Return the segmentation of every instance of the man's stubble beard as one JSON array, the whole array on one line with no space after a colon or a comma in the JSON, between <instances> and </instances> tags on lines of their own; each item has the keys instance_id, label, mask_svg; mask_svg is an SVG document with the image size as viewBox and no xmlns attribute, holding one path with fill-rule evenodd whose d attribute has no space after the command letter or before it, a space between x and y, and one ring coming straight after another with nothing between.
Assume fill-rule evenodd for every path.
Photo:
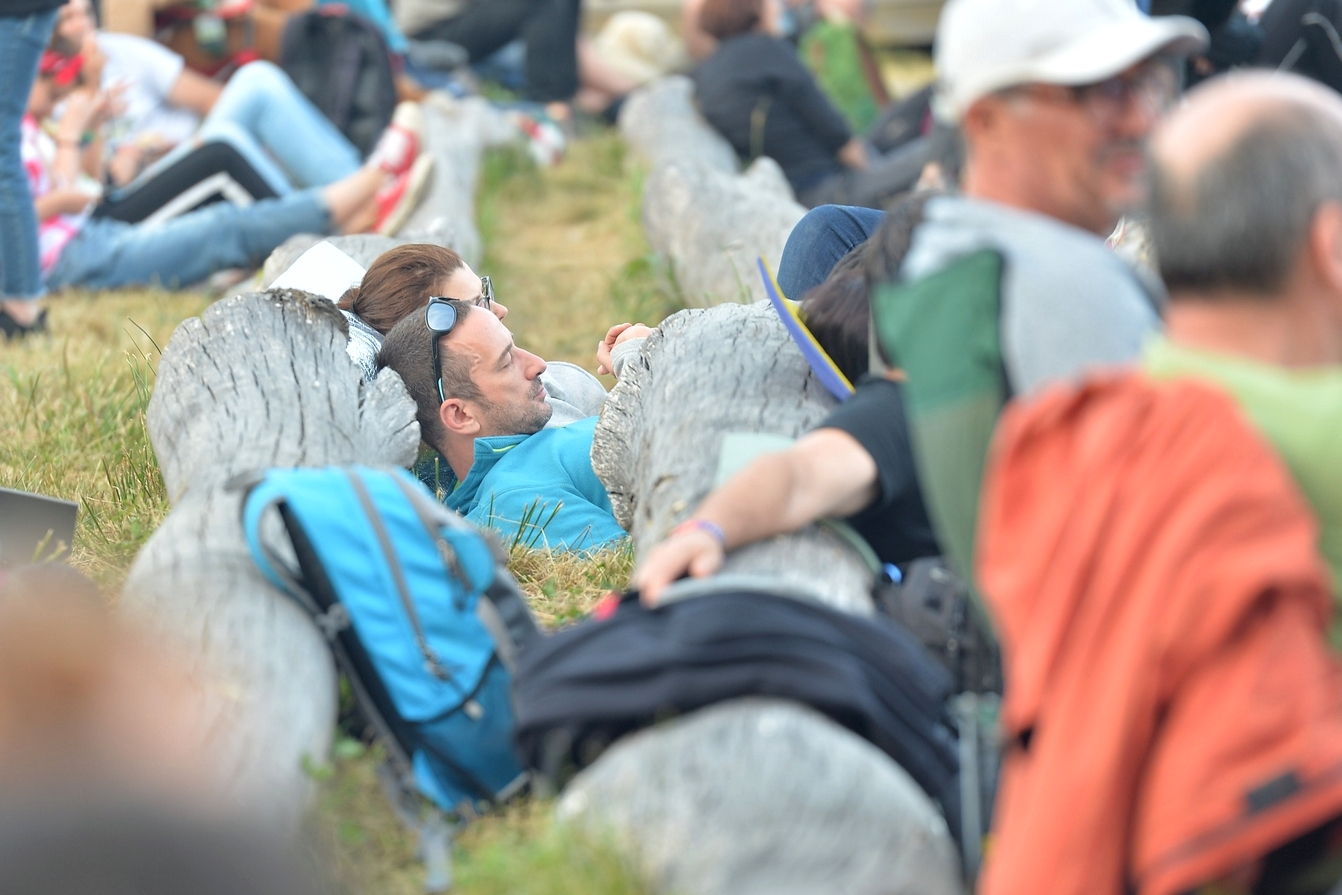
<instances>
[{"instance_id":1,"label":"man's stubble beard","mask_svg":"<svg viewBox=\"0 0 1342 895\"><path fill-rule=\"evenodd\" d=\"M537 387L525 402L506 408L497 408L492 422L494 431L501 435L530 435L541 431L550 420L553 410L548 402L536 400L542 387L537 379Z\"/></svg>"}]
</instances>

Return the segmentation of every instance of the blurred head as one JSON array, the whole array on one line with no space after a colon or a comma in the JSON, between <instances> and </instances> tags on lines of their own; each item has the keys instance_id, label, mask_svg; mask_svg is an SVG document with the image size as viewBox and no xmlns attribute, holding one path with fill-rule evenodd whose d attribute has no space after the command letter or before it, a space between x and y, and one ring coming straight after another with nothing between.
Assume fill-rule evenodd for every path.
<instances>
[{"instance_id":1,"label":"blurred head","mask_svg":"<svg viewBox=\"0 0 1342 895\"><path fill-rule=\"evenodd\" d=\"M770 6L778 0L704 0L699 13L699 23L703 31L721 41L759 29L768 30L776 18L776 11Z\"/></svg>"},{"instance_id":2,"label":"blurred head","mask_svg":"<svg viewBox=\"0 0 1342 895\"><path fill-rule=\"evenodd\" d=\"M40 121L50 116L62 99L82 83L83 56L76 54L69 55L48 48L41 56L38 74L31 89L27 107L27 111Z\"/></svg>"},{"instance_id":3,"label":"blurred head","mask_svg":"<svg viewBox=\"0 0 1342 895\"><path fill-rule=\"evenodd\" d=\"M801 301L801 312L807 328L849 381L854 383L869 370L868 352L870 308L866 283L860 265L836 268L824 282L810 290Z\"/></svg>"},{"instance_id":4,"label":"blurred head","mask_svg":"<svg viewBox=\"0 0 1342 895\"><path fill-rule=\"evenodd\" d=\"M90 0L68 0L59 8L52 40L68 47L79 48L86 38L97 30L97 24Z\"/></svg>"},{"instance_id":5,"label":"blurred head","mask_svg":"<svg viewBox=\"0 0 1342 895\"><path fill-rule=\"evenodd\" d=\"M1312 81L1288 74L1258 73L1221 77L1190 93L1187 103L1162 126L1153 144L1154 169L1150 229L1161 274L1175 303L1194 297L1204 299L1228 296L1268 300L1311 294L1334 308L1335 325L1342 325L1342 97Z\"/></svg>"},{"instance_id":6,"label":"blurred head","mask_svg":"<svg viewBox=\"0 0 1342 895\"><path fill-rule=\"evenodd\" d=\"M950 0L938 24L936 59L938 74L936 109L942 120L959 123L966 142L967 157L964 186L967 194L1040 212L1096 233L1107 233L1122 214L1138 205L1145 190L1145 144L1156 121L1178 92L1175 59L1206 46L1206 31L1197 21L1181 17L1148 18L1129 0Z\"/></svg>"},{"instance_id":7,"label":"blurred head","mask_svg":"<svg viewBox=\"0 0 1342 895\"><path fill-rule=\"evenodd\" d=\"M415 400L424 440L444 454L449 440L504 435L534 434L544 428L552 413L540 376L547 367L542 359L517 347L511 334L498 318L464 302L454 302L458 315L452 330L439 338L442 397L440 401L432 354L433 336L420 312L400 321L387 336L379 353L379 366L397 371Z\"/></svg>"},{"instance_id":8,"label":"blurred head","mask_svg":"<svg viewBox=\"0 0 1342 895\"><path fill-rule=\"evenodd\" d=\"M454 250L440 246L427 244L411 244L394 248L380 255L367 270L359 286L352 287L340 298L339 307L352 312L384 336L401 320L415 312L421 311L431 296L446 296L474 303L482 300L483 282ZM508 313L507 308L492 301L489 309L501 319Z\"/></svg>"},{"instance_id":9,"label":"blurred head","mask_svg":"<svg viewBox=\"0 0 1342 895\"><path fill-rule=\"evenodd\" d=\"M215 780L197 721L198 695L176 663L109 613L94 583L66 565L51 563L0 570L0 789L11 793L70 791L84 794L115 789L187 800L205 795Z\"/></svg>"}]
</instances>

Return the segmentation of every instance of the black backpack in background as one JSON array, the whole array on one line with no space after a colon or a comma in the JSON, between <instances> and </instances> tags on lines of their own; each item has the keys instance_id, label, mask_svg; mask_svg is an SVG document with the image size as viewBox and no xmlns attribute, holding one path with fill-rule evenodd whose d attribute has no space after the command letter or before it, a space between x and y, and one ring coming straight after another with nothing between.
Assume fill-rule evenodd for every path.
<instances>
[{"instance_id":1,"label":"black backpack in background","mask_svg":"<svg viewBox=\"0 0 1342 895\"><path fill-rule=\"evenodd\" d=\"M367 157L390 122L397 102L396 88L389 49L378 27L359 16L329 8L294 15L284 27L279 64L296 85L358 149L363 157Z\"/></svg>"}]
</instances>

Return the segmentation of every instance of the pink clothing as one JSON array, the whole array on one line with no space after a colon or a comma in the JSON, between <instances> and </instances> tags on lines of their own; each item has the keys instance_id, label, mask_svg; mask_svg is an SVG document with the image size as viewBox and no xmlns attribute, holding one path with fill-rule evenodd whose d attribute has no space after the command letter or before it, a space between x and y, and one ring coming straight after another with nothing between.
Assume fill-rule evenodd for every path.
<instances>
[{"instance_id":1,"label":"pink clothing","mask_svg":"<svg viewBox=\"0 0 1342 895\"><path fill-rule=\"evenodd\" d=\"M54 188L50 174L50 167L54 161L56 150L55 142L43 132L33 115L24 114L21 126L21 156L33 198L37 200L51 192ZM49 274L66 246L79 232L88 216L88 211L77 214L59 214L39 222L39 253L41 269L44 276Z\"/></svg>"}]
</instances>

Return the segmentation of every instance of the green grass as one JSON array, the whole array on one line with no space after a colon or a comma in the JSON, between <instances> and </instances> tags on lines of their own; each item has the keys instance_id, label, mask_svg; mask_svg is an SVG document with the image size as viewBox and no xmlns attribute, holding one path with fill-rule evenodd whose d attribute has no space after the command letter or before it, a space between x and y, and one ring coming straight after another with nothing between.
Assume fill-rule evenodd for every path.
<instances>
[{"instance_id":1,"label":"green grass","mask_svg":"<svg viewBox=\"0 0 1342 895\"><path fill-rule=\"evenodd\" d=\"M0 485L76 500L81 508L70 559L114 596L141 546L167 514L166 496L143 421L160 353L178 322L202 312L211 300L205 295L141 290L99 294L69 293L49 301L51 335L13 344L0 341ZM612 323L639 320L653 325L680 306L679 293L643 237L638 217L642 174L614 132L602 131L575 143L561 166L538 171L520 150L491 151L484 160L477 216L487 249L481 273L491 274L519 343L549 359L570 360L595 371L594 347ZM525 802L470 825L455 850L456 892L609 895L644 892L646 888L606 843L588 841L555 823L550 804ZM412 838L389 808L376 781L377 752L345 738L328 768L314 769L322 782L312 830L343 887L350 892L393 895L421 892L422 874ZM515 548L509 561L540 622L550 628L579 619L605 592L625 586L633 564L629 547L579 557Z\"/></svg>"}]
</instances>

